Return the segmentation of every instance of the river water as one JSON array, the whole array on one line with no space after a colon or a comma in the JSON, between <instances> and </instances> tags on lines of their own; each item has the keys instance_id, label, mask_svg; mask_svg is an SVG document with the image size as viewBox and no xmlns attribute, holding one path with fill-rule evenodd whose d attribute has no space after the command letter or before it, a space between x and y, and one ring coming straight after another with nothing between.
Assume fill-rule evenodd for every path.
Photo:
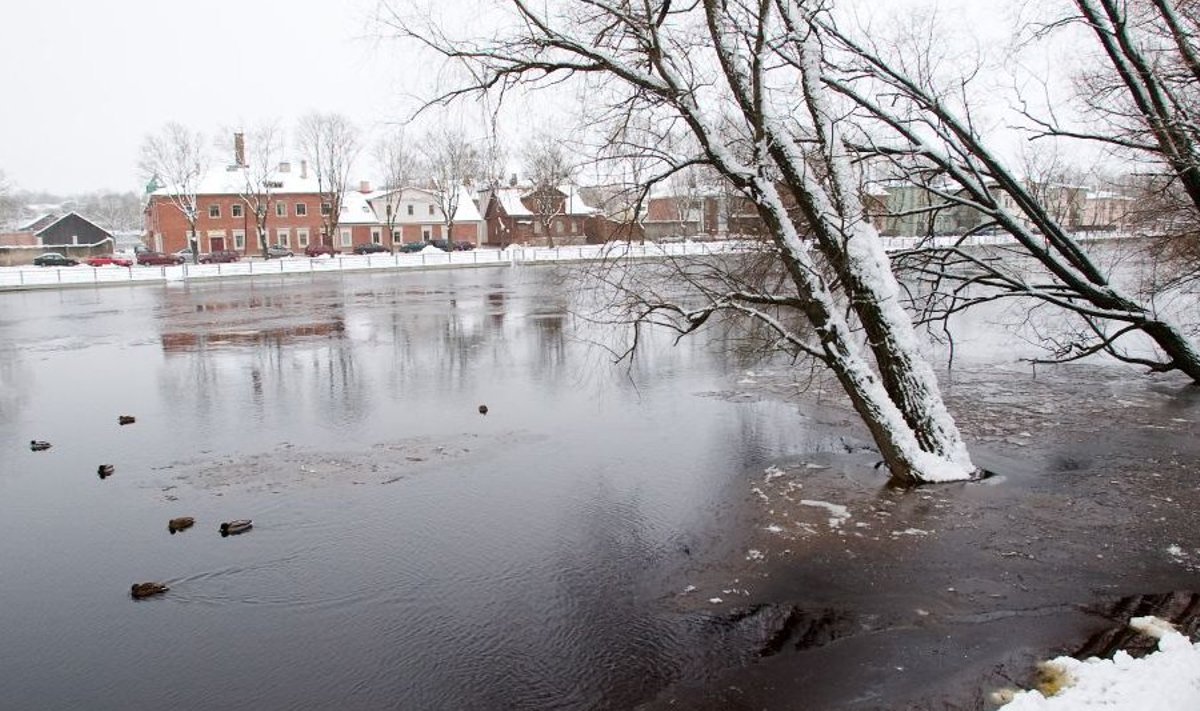
<instances>
[{"instance_id":1,"label":"river water","mask_svg":"<svg viewBox=\"0 0 1200 711\"><path fill-rule=\"evenodd\" d=\"M580 288L549 268L491 269L335 275L235 282L0 294L0 707L8 709L250 706L267 709L573 709L628 708L673 682L697 678L722 654L737 655L736 642L714 638L704 600L686 600L688 577L735 545L746 471L758 471L803 438L804 421L794 405L719 396L748 374L728 350L701 336L677 344L651 335L630 368L591 342L604 335L568 316L567 297ZM153 579L171 585L167 595L134 602L129 585ZM221 538L220 521L253 518L249 534ZM171 536L167 520L194 515L195 528ZM113 463L116 474L102 481L95 472L101 463ZM31 452L31 439L51 440L51 450ZM137 416L135 425L117 425L122 413Z\"/></svg>"}]
</instances>

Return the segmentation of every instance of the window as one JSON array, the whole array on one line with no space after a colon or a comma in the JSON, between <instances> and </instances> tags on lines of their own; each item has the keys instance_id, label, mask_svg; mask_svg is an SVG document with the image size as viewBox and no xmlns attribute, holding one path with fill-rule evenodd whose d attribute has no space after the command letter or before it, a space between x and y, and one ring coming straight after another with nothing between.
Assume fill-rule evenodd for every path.
<instances>
[{"instance_id":1,"label":"window","mask_svg":"<svg viewBox=\"0 0 1200 711\"><path fill-rule=\"evenodd\" d=\"M435 210L434 205L430 204L428 207L428 212L431 216L435 214Z\"/></svg>"},{"instance_id":2,"label":"window","mask_svg":"<svg viewBox=\"0 0 1200 711\"><path fill-rule=\"evenodd\" d=\"M275 203L276 210L275 211L277 217L287 217L287 207L285 202L280 201Z\"/></svg>"},{"instance_id":3,"label":"window","mask_svg":"<svg viewBox=\"0 0 1200 711\"><path fill-rule=\"evenodd\" d=\"M279 246L288 247L290 248L290 237L289 230L285 229L276 229L276 241Z\"/></svg>"},{"instance_id":4,"label":"window","mask_svg":"<svg viewBox=\"0 0 1200 711\"><path fill-rule=\"evenodd\" d=\"M554 232L558 234L562 234L564 230L564 225L562 221L556 221L554 224Z\"/></svg>"},{"instance_id":5,"label":"window","mask_svg":"<svg viewBox=\"0 0 1200 711\"><path fill-rule=\"evenodd\" d=\"M371 231L371 239L374 244L382 244L381 231L378 229L373 228Z\"/></svg>"},{"instance_id":6,"label":"window","mask_svg":"<svg viewBox=\"0 0 1200 711\"><path fill-rule=\"evenodd\" d=\"M542 224L538 221L533 222L533 230L534 234L541 234L542 230Z\"/></svg>"},{"instance_id":7,"label":"window","mask_svg":"<svg viewBox=\"0 0 1200 711\"><path fill-rule=\"evenodd\" d=\"M407 207L407 214L410 216L414 215L414 207L412 204L408 204Z\"/></svg>"},{"instance_id":8,"label":"window","mask_svg":"<svg viewBox=\"0 0 1200 711\"><path fill-rule=\"evenodd\" d=\"M393 242L402 242L402 235L401 231L397 229L398 230L393 230L392 235Z\"/></svg>"},{"instance_id":9,"label":"window","mask_svg":"<svg viewBox=\"0 0 1200 711\"><path fill-rule=\"evenodd\" d=\"M348 247L352 245L352 231L349 229L341 229L340 232L341 246Z\"/></svg>"},{"instance_id":10,"label":"window","mask_svg":"<svg viewBox=\"0 0 1200 711\"><path fill-rule=\"evenodd\" d=\"M307 205L301 202L295 204L294 208L294 212L295 216L300 217L307 216Z\"/></svg>"},{"instance_id":11,"label":"window","mask_svg":"<svg viewBox=\"0 0 1200 711\"><path fill-rule=\"evenodd\" d=\"M432 228L429 226L422 226L422 239L425 241L429 241L432 237Z\"/></svg>"},{"instance_id":12,"label":"window","mask_svg":"<svg viewBox=\"0 0 1200 711\"><path fill-rule=\"evenodd\" d=\"M233 233L234 245L234 249L238 251L243 251L245 248L245 234L243 230L234 230Z\"/></svg>"},{"instance_id":13,"label":"window","mask_svg":"<svg viewBox=\"0 0 1200 711\"><path fill-rule=\"evenodd\" d=\"M221 214L219 205L214 204L209 206L208 210L208 214L209 218L214 219L220 218Z\"/></svg>"},{"instance_id":14,"label":"window","mask_svg":"<svg viewBox=\"0 0 1200 711\"><path fill-rule=\"evenodd\" d=\"M309 233L307 229L299 229L297 232L298 247L303 248L309 246Z\"/></svg>"},{"instance_id":15,"label":"window","mask_svg":"<svg viewBox=\"0 0 1200 711\"><path fill-rule=\"evenodd\" d=\"M234 218L243 218L243 207L241 203L236 203L231 206L231 216Z\"/></svg>"},{"instance_id":16,"label":"window","mask_svg":"<svg viewBox=\"0 0 1200 711\"><path fill-rule=\"evenodd\" d=\"M326 202L321 203L320 211L321 215L326 216L330 215L332 212L332 207L330 203Z\"/></svg>"}]
</instances>

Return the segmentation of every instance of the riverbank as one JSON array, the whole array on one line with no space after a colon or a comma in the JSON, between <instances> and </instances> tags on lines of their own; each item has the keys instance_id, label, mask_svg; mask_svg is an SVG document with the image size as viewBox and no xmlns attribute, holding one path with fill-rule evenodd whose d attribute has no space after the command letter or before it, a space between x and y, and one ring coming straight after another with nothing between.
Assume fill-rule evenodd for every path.
<instances>
[{"instance_id":1,"label":"riverbank","mask_svg":"<svg viewBox=\"0 0 1200 711\"><path fill-rule=\"evenodd\" d=\"M644 709L990 709L992 690L1033 686L1037 661L1079 650L1091 635L1112 625L1105 612L1126 596L1194 589L1200 561L1200 535L1192 519L1200 498L1192 469L1199 456L1200 392L1178 379L1145 376L1118 367L1070 366L1034 374L1014 366L959 369L945 382L951 406L971 441L976 462L999 474L983 482L937 486L904 493L886 490L869 447L841 436L825 451L810 451L747 478L746 495L756 510L744 552L709 574L688 604L718 614L726 623L760 628L752 664L718 672L704 682L672 688ZM832 434L860 428L834 411L809 410ZM763 397L779 391L760 375L746 390Z\"/></svg>"}]
</instances>

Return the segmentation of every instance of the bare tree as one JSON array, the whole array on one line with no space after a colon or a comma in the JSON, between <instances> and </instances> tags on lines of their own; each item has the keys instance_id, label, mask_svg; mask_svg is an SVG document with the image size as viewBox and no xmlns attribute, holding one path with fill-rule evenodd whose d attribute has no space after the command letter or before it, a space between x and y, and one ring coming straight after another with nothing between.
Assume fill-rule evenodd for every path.
<instances>
[{"instance_id":1,"label":"bare tree","mask_svg":"<svg viewBox=\"0 0 1200 711\"><path fill-rule=\"evenodd\" d=\"M399 204L403 199L404 190L411 185L421 169L418 156L406 139L404 128L396 128L380 138L375 146L376 159L382 172L384 187L389 192L385 199L385 222L388 234L390 251L395 252L395 227Z\"/></svg>"},{"instance_id":2,"label":"bare tree","mask_svg":"<svg viewBox=\"0 0 1200 711\"><path fill-rule=\"evenodd\" d=\"M250 131L244 155L245 164L238 167L242 172L243 179L239 195L249 213L253 216L257 241L261 254L265 259L269 254L268 224L277 191L283 188L279 171L279 164L284 154L284 136L278 121L270 121L259 124Z\"/></svg>"},{"instance_id":3,"label":"bare tree","mask_svg":"<svg viewBox=\"0 0 1200 711\"><path fill-rule=\"evenodd\" d=\"M576 80L589 83L602 127L627 126L631 117L651 117L647 124L662 132L688 135L700 149L695 155L663 155L652 184L691 164L709 165L755 208L769 236L760 251L772 268L758 271L764 277L739 288L705 291L702 303L674 298L668 291L642 290L630 308L635 324L656 323L690 334L718 314L736 314L768 328L781 348L813 357L832 371L870 431L896 483L964 479L975 471L959 432L946 409L931 367L919 354L917 337L877 232L865 218L850 155L845 148L843 110L824 83L823 50L818 35L823 3L783 0L737 3L710 1L682 5L626 0L582 0L544 5L512 0L508 35L476 37L451 36L447 27L411 24L412 13L394 12L391 21L404 37L422 43L454 61L472 64L474 78L440 96L442 100L515 85L546 87ZM801 215L807 234L801 234L789 206ZM663 150L643 142L651 156ZM613 287L626 283L614 272Z\"/></svg>"},{"instance_id":4,"label":"bare tree","mask_svg":"<svg viewBox=\"0 0 1200 711\"><path fill-rule=\"evenodd\" d=\"M571 180L573 167L568 160L561 141L547 134L542 134L529 141L525 148L523 160L526 177L530 180L532 189L525 198L531 205L534 217L546 237L548 247L555 248L552 226L555 218L563 214L567 208L567 195L560 189Z\"/></svg>"},{"instance_id":5,"label":"bare tree","mask_svg":"<svg viewBox=\"0 0 1200 711\"><path fill-rule=\"evenodd\" d=\"M854 150L887 159L897 175L933 195L936 203L923 209L932 213L958 205L974 214L959 242L922 248L897 259L933 284L926 307L931 318L942 318L980 303L1008 297L1031 298L1063 309L1080 324L1075 333L1055 344L1054 362L1074 360L1099 352L1158 371L1178 370L1200 383L1200 353L1177 324L1114 284L1111 276L1058 216L1054 203L1020 176L986 142L973 118L970 101L964 98L968 78L959 78L958 83L941 82L927 70L929 48L883 47L869 38L851 36L826 18L819 22L819 30L839 59L827 65L822 79L827 87L852 101L875 132L859 132ZM1035 259L1041 271L1029 274L1010 252L982 253L962 246L975 233L992 228L1002 229L1015 240L1014 253ZM1125 350L1119 339L1138 331L1151 338L1166 358L1149 358Z\"/></svg>"},{"instance_id":6,"label":"bare tree","mask_svg":"<svg viewBox=\"0 0 1200 711\"><path fill-rule=\"evenodd\" d=\"M139 228L142 222L141 201L135 192L100 191L95 193L80 195L77 199L80 212L98 225L110 231L135 230Z\"/></svg>"},{"instance_id":7,"label":"bare tree","mask_svg":"<svg viewBox=\"0 0 1200 711\"><path fill-rule=\"evenodd\" d=\"M337 113L312 112L300 118L296 138L301 151L309 161L318 184L318 191L321 197L322 244L332 245L336 237L344 194L350 189L350 173L361 149L360 135L357 127L344 116Z\"/></svg>"},{"instance_id":8,"label":"bare tree","mask_svg":"<svg viewBox=\"0 0 1200 711\"><path fill-rule=\"evenodd\" d=\"M0 170L0 230L8 228L12 222L16 220L18 212L18 206L15 198L13 194L13 188L4 171Z\"/></svg>"},{"instance_id":9,"label":"bare tree","mask_svg":"<svg viewBox=\"0 0 1200 711\"><path fill-rule=\"evenodd\" d=\"M208 172L210 159L207 141L201 132L192 130L176 122L169 122L156 134L148 135L143 142L141 150L140 168L146 179L157 182L162 188L167 199L184 217L188 225L188 240L193 262L198 262L199 243L196 225L199 217L198 193L202 181Z\"/></svg>"},{"instance_id":10,"label":"bare tree","mask_svg":"<svg viewBox=\"0 0 1200 711\"><path fill-rule=\"evenodd\" d=\"M453 227L463 192L480 174L483 168L483 156L461 131L445 128L428 131L421 143L422 163L427 173L429 189L442 214L446 240L453 241Z\"/></svg>"}]
</instances>

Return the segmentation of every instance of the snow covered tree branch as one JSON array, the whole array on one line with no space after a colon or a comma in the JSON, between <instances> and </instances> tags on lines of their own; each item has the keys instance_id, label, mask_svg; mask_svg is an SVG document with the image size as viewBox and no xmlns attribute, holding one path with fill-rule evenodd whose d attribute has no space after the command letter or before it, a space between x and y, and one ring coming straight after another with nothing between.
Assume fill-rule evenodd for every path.
<instances>
[{"instance_id":1,"label":"snow covered tree branch","mask_svg":"<svg viewBox=\"0 0 1200 711\"><path fill-rule=\"evenodd\" d=\"M510 0L503 32L479 37L451 36L447 28L409 18L422 16L395 10L388 20L399 36L432 49L454 64L470 64L470 78L434 97L434 103L515 87L543 89L573 82L586 84L610 132L639 121L687 136L697 152L660 161L658 174L670 172L672 165L698 159L711 166L765 225L769 241L760 248L787 299L770 290L760 304L737 296L744 289L702 291L709 305L691 308L637 289L623 289L686 334L717 311L737 311L771 327L796 349L816 355L830 368L871 433L897 483L962 479L974 472L966 447L942 400L932 369L920 356L918 340L877 232L865 216L851 155L845 146L845 107L827 87L818 20L824 13L823 3L798 1L707 2L676 6L664 1L592 0L543 5ZM783 308L802 321L807 338L785 336L794 330L762 307Z\"/></svg>"}]
</instances>

